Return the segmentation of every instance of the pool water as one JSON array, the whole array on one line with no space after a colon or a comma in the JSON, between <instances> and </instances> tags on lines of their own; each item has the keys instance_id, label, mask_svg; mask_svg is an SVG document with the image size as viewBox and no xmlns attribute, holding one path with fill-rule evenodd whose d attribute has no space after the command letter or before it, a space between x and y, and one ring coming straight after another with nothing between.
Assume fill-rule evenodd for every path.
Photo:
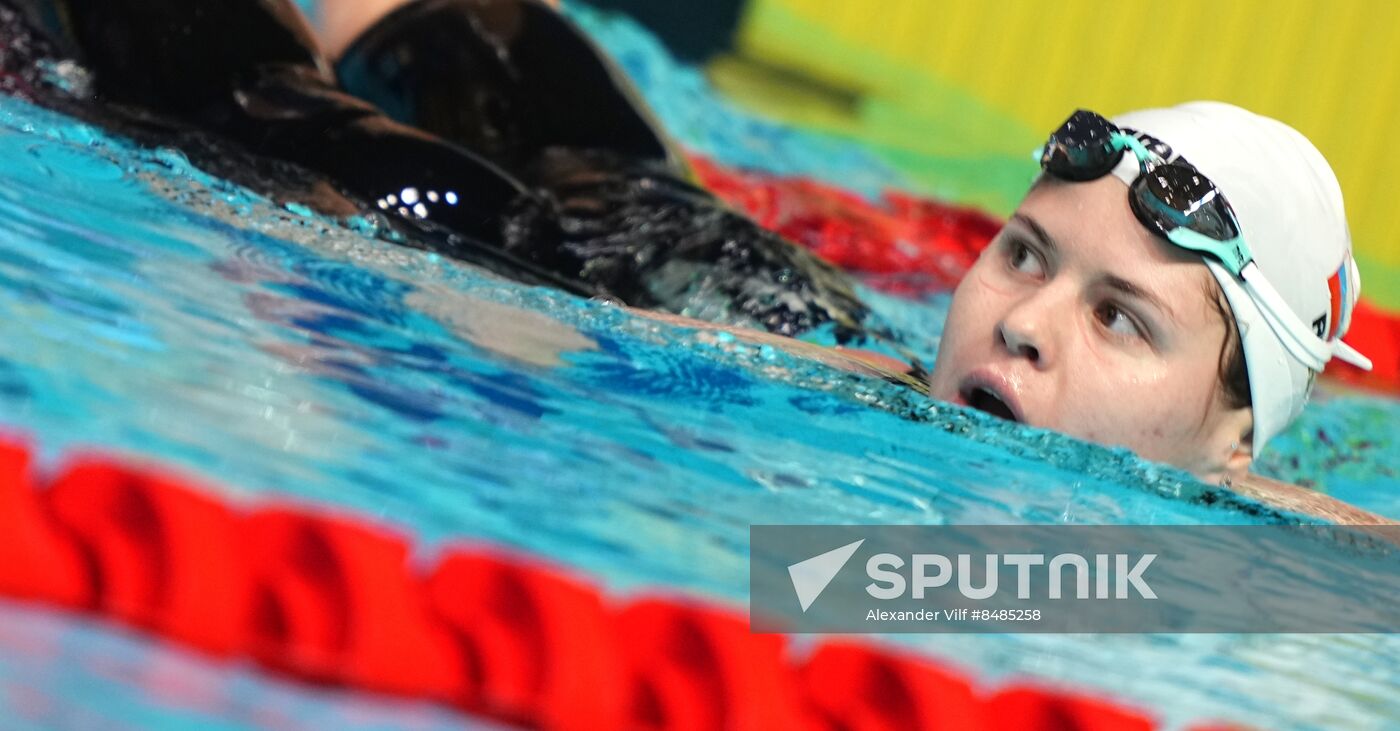
<instances>
[{"instance_id":1,"label":"pool water","mask_svg":"<svg viewBox=\"0 0 1400 731\"><path fill-rule=\"evenodd\" d=\"M174 150L142 150L97 129L12 99L0 98L0 410L3 427L31 436L48 458L92 444L177 466L239 502L275 495L373 516L411 535L427 551L457 538L499 543L579 571L619 594L664 588L745 607L750 523L1241 524L1298 520L1245 502L1243 511L1206 504L1220 491L1127 455L932 402L881 381L838 372L773 351L631 315L613 306L507 282L439 257L382 242L375 218L331 220L271 201L201 172ZM1392 636L993 635L893 637L991 682L1016 675L1096 691L1147 708L1172 725L1214 717L1285 729L1386 728L1400 724L1400 640ZM298 685L261 675L242 663L216 663L87 619L0 602L0 715L8 727L447 728L462 719L433 707ZM777 171L834 177L861 160L860 148L751 119L714 96L673 99L664 83L704 84L627 22L574 10L617 53L688 145L735 162L762 163L765 145L774 151ZM1335 391L1324 395L1265 461L1266 471L1311 481L1363 507L1400 518L1396 401ZM947 296L911 301L870 293L873 302L927 355L935 348ZM872 166L858 178L878 190L880 169ZM725 147L737 128L753 136Z\"/></svg>"}]
</instances>

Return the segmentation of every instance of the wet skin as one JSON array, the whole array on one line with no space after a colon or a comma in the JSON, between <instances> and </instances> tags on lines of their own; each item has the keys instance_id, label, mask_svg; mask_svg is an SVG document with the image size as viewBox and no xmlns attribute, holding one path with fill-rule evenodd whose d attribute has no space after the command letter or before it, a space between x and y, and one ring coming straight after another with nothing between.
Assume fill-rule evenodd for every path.
<instances>
[{"instance_id":1,"label":"wet skin","mask_svg":"<svg viewBox=\"0 0 1400 731\"><path fill-rule=\"evenodd\" d=\"M1229 409L1221 399L1219 365L1227 329L1213 301L1219 289L1199 259L1149 233L1132 215L1122 182L1109 176L1086 184L1045 181L1036 187L956 289L930 385L933 397L986 410L1093 442L1127 447L1146 458L1179 466L1209 481L1242 476L1250 461L1247 436L1251 421L1249 409Z\"/></svg>"}]
</instances>

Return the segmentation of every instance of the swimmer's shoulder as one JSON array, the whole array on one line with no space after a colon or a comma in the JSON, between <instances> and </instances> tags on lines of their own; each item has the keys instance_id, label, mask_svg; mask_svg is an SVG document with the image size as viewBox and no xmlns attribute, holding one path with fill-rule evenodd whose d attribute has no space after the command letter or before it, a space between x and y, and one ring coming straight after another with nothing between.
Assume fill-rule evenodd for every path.
<instances>
[{"instance_id":1,"label":"swimmer's shoulder","mask_svg":"<svg viewBox=\"0 0 1400 731\"><path fill-rule=\"evenodd\" d=\"M1277 509L1313 516L1341 525L1400 525L1397 521L1364 510L1317 491L1249 473L1242 479L1233 482L1231 488L1234 492L1257 500Z\"/></svg>"}]
</instances>

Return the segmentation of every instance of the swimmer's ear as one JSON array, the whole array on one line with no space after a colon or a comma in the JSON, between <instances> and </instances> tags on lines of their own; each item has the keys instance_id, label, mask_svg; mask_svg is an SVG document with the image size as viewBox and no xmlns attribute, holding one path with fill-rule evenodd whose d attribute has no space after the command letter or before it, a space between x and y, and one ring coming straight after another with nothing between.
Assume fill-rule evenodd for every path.
<instances>
[{"instance_id":1,"label":"swimmer's ear","mask_svg":"<svg viewBox=\"0 0 1400 731\"><path fill-rule=\"evenodd\" d=\"M1204 435L1206 452L1194 473L1207 484L1228 484L1246 477L1253 460L1253 429L1251 409L1246 407L1229 410L1217 416L1208 435Z\"/></svg>"},{"instance_id":2,"label":"swimmer's ear","mask_svg":"<svg viewBox=\"0 0 1400 731\"><path fill-rule=\"evenodd\" d=\"M1252 444L1253 434L1251 429L1245 433L1238 441L1232 444L1230 454L1226 457L1225 472L1231 481L1237 481L1242 479L1247 475L1253 459L1253 453Z\"/></svg>"}]
</instances>

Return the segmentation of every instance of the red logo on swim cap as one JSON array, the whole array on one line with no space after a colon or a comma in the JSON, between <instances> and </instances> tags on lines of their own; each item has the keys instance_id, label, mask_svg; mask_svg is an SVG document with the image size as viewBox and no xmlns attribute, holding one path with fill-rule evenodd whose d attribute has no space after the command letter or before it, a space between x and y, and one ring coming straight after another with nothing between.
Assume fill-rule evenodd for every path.
<instances>
[{"instance_id":1,"label":"red logo on swim cap","mask_svg":"<svg viewBox=\"0 0 1400 731\"><path fill-rule=\"evenodd\" d=\"M1330 304L1324 339L1330 341L1336 337L1343 321L1344 308L1349 304L1347 299L1348 285L1346 272L1348 268L1346 260L1341 266L1328 280Z\"/></svg>"}]
</instances>

